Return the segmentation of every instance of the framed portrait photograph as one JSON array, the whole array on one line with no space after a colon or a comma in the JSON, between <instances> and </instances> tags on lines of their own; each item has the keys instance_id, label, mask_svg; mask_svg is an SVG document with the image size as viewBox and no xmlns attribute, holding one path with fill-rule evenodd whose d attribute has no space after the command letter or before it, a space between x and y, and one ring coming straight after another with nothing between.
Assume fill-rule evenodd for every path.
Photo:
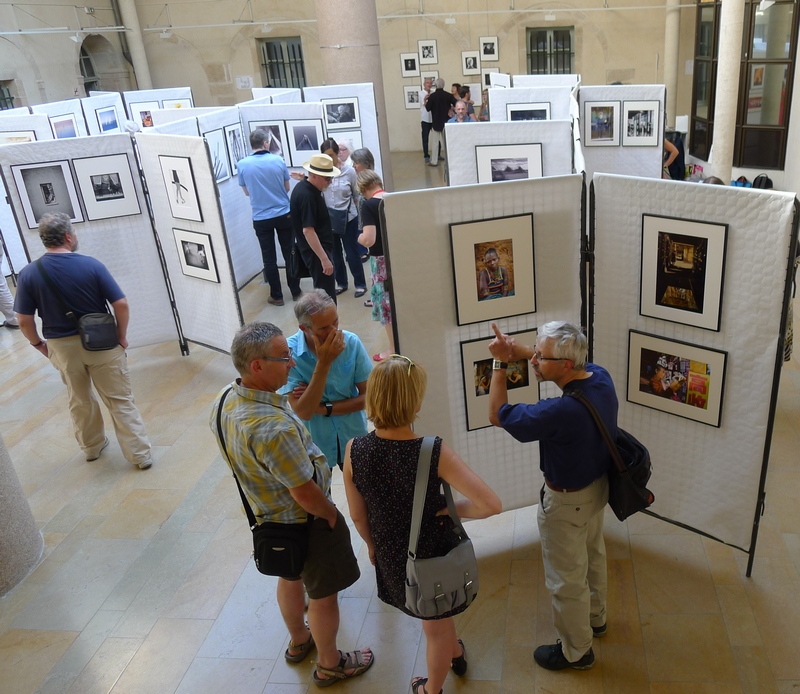
<instances>
[{"instance_id":1,"label":"framed portrait photograph","mask_svg":"<svg viewBox=\"0 0 800 694\"><path fill-rule=\"evenodd\" d=\"M142 128L153 127L152 111L160 109L160 104L157 100L153 102L142 102L134 103L129 105L132 120L139 124Z\"/></svg>"},{"instance_id":2,"label":"framed portrait photograph","mask_svg":"<svg viewBox=\"0 0 800 694\"><path fill-rule=\"evenodd\" d=\"M439 78L439 71L435 70L430 71L422 71L420 74L420 89L424 86L425 79L431 79L433 83L433 88L435 91L435 83Z\"/></svg>"},{"instance_id":3,"label":"framed portrait photograph","mask_svg":"<svg viewBox=\"0 0 800 694\"><path fill-rule=\"evenodd\" d=\"M492 358L487 347L494 337L466 341L461 343L462 368L467 419L467 430L470 431L491 426L489 419L489 397L492 374ZM529 403L533 404L539 401L539 385L528 359L523 359L516 362L510 362L506 374L506 383L509 404ZM534 346L538 335L535 329L511 334L519 343Z\"/></svg>"},{"instance_id":4,"label":"framed portrait photograph","mask_svg":"<svg viewBox=\"0 0 800 694\"><path fill-rule=\"evenodd\" d=\"M648 101L623 101L624 124L622 134L622 146L662 146L662 140L659 136L660 129L659 125L660 109L660 103L657 99Z\"/></svg>"},{"instance_id":5,"label":"framed portrait photograph","mask_svg":"<svg viewBox=\"0 0 800 694\"><path fill-rule=\"evenodd\" d=\"M438 58L437 41L434 39L425 39L423 40L418 40L418 47L419 63L422 65L438 64Z\"/></svg>"},{"instance_id":6,"label":"framed portrait photograph","mask_svg":"<svg viewBox=\"0 0 800 694\"><path fill-rule=\"evenodd\" d=\"M715 331L720 329L728 225L710 222L702 222L643 214L642 219L642 242L640 314L669 321Z\"/></svg>"},{"instance_id":7,"label":"framed portrait photograph","mask_svg":"<svg viewBox=\"0 0 800 694\"><path fill-rule=\"evenodd\" d=\"M620 101L612 101L588 102L584 103L584 129L583 146L620 146Z\"/></svg>"},{"instance_id":8,"label":"framed portrait photograph","mask_svg":"<svg viewBox=\"0 0 800 694\"><path fill-rule=\"evenodd\" d=\"M363 142L362 135L360 130L355 130L351 131L340 131L336 133L336 138L337 143L343 140L349 140L352 146L353 147L349 147L351 153L358 149L363 148Z\"/></svg>"},{"instance_id":9,"label":"framed portrait photograph","mask_svg":"<svg viewBox=\"0 0 800 694\"><path fill-rule=\"evenodd\" d=\"M141 209L134 185L129 159L125 153L73 159L73 165L88 219L97 220L141 214Z\"/></svg>"},{"instance_id":10,"label":"framed portrait photograph","mask_svg":"<svg viewBox=\"0 0 800 694\"><path fill-rule=\"evenodd\" d=\"M107 107L96 109L95 112L100 132L104 134L109 134L121 132L116 110L112 105L111 107Z\"/></svg>"},{"instance_id":11,"label":"framed portrait photograph","mask_svg":"<svg viewBox=\"0 0 800 694\"><path fill-rule=\"evenodd\" d=\"M462 75L474 75L481 74L481 55L480 51L462 51L461 55L462 69Z\"/></svg>"},{"instance_id":12,"label":"framed portrait photograph","mask_svg":"<svg viewBox=\"0 0 800 694\"><path fill-rule=\"evenodd\" d=\"M550 102L536 102L534 103L516 103L514 104L506 103L507 121L525 121L546 120L550 120Z\"/></svg>"},{"instance_id":13,"label":"framed portrait photograph","mask_svg":"<svg viewBox=\"0 0 800 694\"><path fill-rule=\"evenodd\" d=\"M225 138L228 152L231 171L231 175L238 175L238 170L237 163L250 153L249 144L245 142L244 137L240 122L224 127Z\"/></svg>"},{"instance_id":14,"label":"framed portrait photograph","mask_svg":"<svg viewBox=\"0 0 800 694\"><path fill-rule=\"evenodd\" d=\"M416 86L403 86L405 110L418 110L421 108L420 99L420 88Z\"/></svg>"},{"instance_id":15,"label":"framed portrait photograph","mask_svg":"<svg viewBox=\"0 0 800 694\"><path fill-rule=\"evenodd\" d=\"M219 279L210 234L196 232L173 228L173 233L176 243L181 269L184 275L212 282L219 283Z\"/></svg>"},{"instance_id":16,"label":"framed portrait photograph","mask_svg":"<svg viewBox=\"0 0 800 694\"><path fill-rule=\"evenodd\" d=\"M345 97L347 98L321 99L325 112L326 122L326 129L330 131L342 129L360 129L360 115L357 97Z\"/></svg>"},{"instance_id":17,"label":"framed portrait photograph","mask_svg":"<svg viewBox=\"0 0 800 694\"><path fill-rule=\"evenodd\" d=\"M207 142L211 157L213 175L217 183L223 182L231 177L225 134L222 128L207 132L203 135Z\"/></svg>"},{"instance_id":18,"label":"framed portrait photograph","mask_svg":"<svg viewBox=\"0 0 800 694\"><path fill-rule=\"evenodd\" d=\"M533 214L518 215L450 225L457 318L458 325L462 325L536 312Z\"/></svg>"},{"instance_id":19,"label":"framed portrait photograph","mask_svg":"<svg viewBox=\"0 0 800 694\"><path fill-rule=\"evenodd\" d=\"M36 141L36 136L35 131L8 131L4 132L0 132L0 145L7 144L15 144Z\"/></svg>"},{"instance_id":20,"label":"framed portrait photograph","mask_svg":"<svg viewBox=\"0 0 800 694\"><path fill-rule=\"evenodd\" d=\"M482 75L482 80L483 88L489 88L492 86L491 83L490 74L495 73L499 73L499 68L492 67L490 68L481 68L480 74Z\"/></svg>"},{"instance_id":21,"label":"framed portrait photograph","mask_svg":"<svg viewBox=\"0 0 800 694\"><path fill-rule=\"evenodd\" d=\"M499 55L498 40L497 36L479 37L480 53L480 58L481 62L495 61L499 61Z\"/></svg>"},{"instance_id":22,"label":"framed portrait photograph","mask_svg":"<svg viewBox=\"0 0 800 694\"><path fill-rule=\"evenodd\" d=\"M164 99L162 102L162 107L165 109L193 108L193 103L191 98L182 98L178 99Z\"/></svg>"},{"instance_id":23,"label":"framed portrait photograph","mask_svg":"<svg viewBox=\"0 0 800 694\"><path fill-rule=\"evenodd\" d=\"M475 147L478 177L480 183L538 178L543 176L542 149L542 143L533 143L529 144L491 145L480 145Z\"/></svg>"},{"instance_id":24,"label":"framed portrait photograph","mask_svg":"<svg viewBox=\"0 0 800 694\"><path fill-rule=\"evenodd\" d=\"M401 53L400 55L401 71L402 77L415 77L420 75L419 57L417 53Z\"/></svg>"},{"instance_id":25,"label":"framed portrait photograph","mask_svg":"<svg viewBox=\"0 0 800 694\"><path fill-rule=\"evenodd\" d=\"M49 119L53 133L55 139L60 139L75 138L79 136L78 127L74 113L69 113L57 116L50 116Z\"/></svg>"},{"instance_id":26,"label":"framed portrait photograph","mask_svg":"<svg viewBox=\"0 0 800 694\"><path fill-rule=\"evenodd\" d=\"M310 160L312 154L319 152L319 148L324 139L322 120L318 119L310 119L308 120L298 120L286 121L287 133L292 167L300 167Z\"/></svg>"},{"instance_id":27,"label":"framed portrait photograph","mask_svg":"<svg viewBox=\"0 0 800 694\"><path fill-rule=\"evenodd\" d=\"M283 158L286 164L290 165L287 146L286 129L284 121L249 121L250 133L257 129L265 130L269 135L268 144L269 152Z\"/></svg>"},{"instance_id":28,"label":"framed portrait photograph","mask_svg":"<svg viewBox=\"0 0 800 694\"><path fill-rule=\"evenodd\" d=\"M679 341L671 340L636 331L629 331L629 359L627 401L716 427L720 426L726 367L727 353Z\"/></svg>"},{"instance_id":29,"label":"framed portrait photograph","mask_svg":"<svg viewBox=\"0 0 800 694\"><path fill-rule=\"evenodd\" d=\"M10 166L21 201L26 221L29 229L35 229L41 217L48 213L65 213L73 223L84 221L78 195L68 161L67 160Z\"/></svg>"},{"instance_id":30,"label":"framed portrait photograph","mask_svg":"<svg viewBox=\"0 0 800 694\"><path fill-rule=\"evenodd\" d=\"M759 65L751 65L751 88L756 87L761 87L763 84L765 68L764 63Z\"/></svg>"},{"instance_id":31,"label":"framed portrait photograph","mask_svg":"<svg viewBox=\"0 0 800 694\"><path fill-rule=\"evenodd\" d=\"M189 157L183 157L159 155L160 164L172 216L177 219L184 219L192 221L202 222L203 218L196 187L191 160Z\"/></svg>"}]
</instances>

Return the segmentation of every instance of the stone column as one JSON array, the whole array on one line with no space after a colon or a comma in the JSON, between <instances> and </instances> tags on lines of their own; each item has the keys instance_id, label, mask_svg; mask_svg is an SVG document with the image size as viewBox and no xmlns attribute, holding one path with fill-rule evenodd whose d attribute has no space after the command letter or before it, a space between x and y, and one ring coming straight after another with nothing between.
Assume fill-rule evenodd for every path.
<instances>
[{"instance_id":1,"label":"stone column","mask_svg":"<svg viewBox=\"0 0 800 694\"><path fill-rule=\"evenodd\" d=\"M5 445L0 436L0 596L5 595L26 577L37 564L42 554L44 545L42 536L36 524Z\"/></svg>"},{"instance_id":2,"label":"stone column","mask_svg":"<svg viewBox=\"0 0 800 694\"><path fill-rule=\"evenodd\" d=\"M713 139L713 153L711 165L711 174L718 177L727 184L731 179L738 97L739 93L739 80L744 18L744 0L724 0L721 5L718 58L714 112Z\"/></svg>"},{"instance_id":3,"label":"stone column","mask_svg":"<svg viewBox=\"0 0 800 694\"><path fill-rule=\"evenodd\" d=\"M393 188L381 59L376 3L372 0L315 0L317 31L319 37L325 84L373 83L383 168L384 187L389 191Z\"/></svg>"},{"instance_id":4,"label":"stone column","mask_svg":"<svg viewBox=\"0 0 800 694\"><path fill-rule=\"evenodd\" d=\"M119 6L123 24L129 31L125 33L133 64L138 89L152 89L153 87L149 66L147 60L141 28L134 0L119 0Z\"/></svg>"},{"instance_id":5,"label":"stone column","mask_svg":"<svg viewBox=\"0 0 800 694\"><path fill-rule=\"evenodd\" d=\"M677 107L677 97L679 62L680 17L680 0L667 0L667 5L665 21L664 77L666 88L666 107L667 123L668 127L674 127Z\"/></svg>"}]
</instances>

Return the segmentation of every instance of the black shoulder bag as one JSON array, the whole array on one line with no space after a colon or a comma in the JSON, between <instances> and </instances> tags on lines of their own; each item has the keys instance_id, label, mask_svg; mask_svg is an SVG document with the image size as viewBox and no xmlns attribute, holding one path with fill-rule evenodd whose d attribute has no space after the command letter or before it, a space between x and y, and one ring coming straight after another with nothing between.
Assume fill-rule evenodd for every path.
<instances>
[{"instance_id":1,"label":"black shoulder bag","mask_svg":"<svg viewBox=\"0 0 800 694\"><path fill-rule=\"evenodd\" d=\"M589 411L597 425L607 445L615 464L608 472L609 486L609 504L619 520L623 521L631 515L649 507L655 500L654 494L645 488L652 474L652 467L648 449L628 432L618 426L616 441L612 440L606 425L588 398L580 390L572 389L564 393L581 402Z\"/></svg>"},{"instance_id":2,"label":"black shoulder bag","mask_svg":"<svg viewBox=\"0 0 800 694\"><path fill-rule=\"evenodd\" d=\"M290 524L270 522L258 524L254 514L239 482L227 451L222 430L221 417L224 402L232 388L228 388L220 399L217 415L217 427L220 444L227 459L238 488L243 506L253 535L253 555L257 569L262 574L288 578L296 578L301 574L307 557L310 531L314 516L309 513L307 523ZM312 477L316 483L316 468Z\"/></svg>"}]
</instances>

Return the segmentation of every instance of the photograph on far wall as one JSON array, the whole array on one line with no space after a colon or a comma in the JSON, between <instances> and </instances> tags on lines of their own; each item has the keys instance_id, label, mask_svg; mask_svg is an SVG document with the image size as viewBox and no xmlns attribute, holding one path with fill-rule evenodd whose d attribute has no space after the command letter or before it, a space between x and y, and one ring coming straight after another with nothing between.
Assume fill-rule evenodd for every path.
<instances>
[{"instance_id":1,"label":"photograph on far wall","mask_svg":"<svg viewBox=\"0 0 800 694\"><path fill-rule=\"evenodd\" d=\"M726 352L634 331L629 331L629 353L627 401L715 427L720 427L727 356Z\"/></svg>"},{"instance_id":2,"label":"photograph on far wall","mask_svg":"<svg viewBox=\"0 0 800 694\"><path fill-rule=\"evenodd\" d=\"M95 110L99 128L102 134L109 134L121 132L115 107L111 106L112 107L99 108Z\"/></svg>"},{"instance_id":3,"label":"photograph on far wall","mask_svg":"<svg viewBox=\"0 0 800 694\"><path fill-rule=\"evenodd\" d=\"M322 119L310 119L308 120L292 120L286 121L287 135L291 156L291 167L300 167L311 159L312 154L320 152L319 148L324 139Z\"/></svg>"},{"instance_id":4,"label":"photograph on far wall","mask_svg":"<svg viewBox=\"0 0 800 694\"><path fill-rule=\"evenodd\" d=\"M550 102L537 102L533 103L506 103L507 121L525 121L546 120L550 119Z\"/></svg>"},{"instance_id":5,"label":"photograph on far wall","mask_svg":"<svg viewBox=\"0 0 800 694\"><path fill-rule=\"evenodd\" d=\"M203 218L196 187L191 160L189 157L183 157L159 155L160 164L172 216L178 219L184 219L192 221L202 222Z\"/></svg>"},{"instance_id":6,"label":"photograph on far wall","mask_svg":"<svg viewBox=\"0 0 800 694\"><path fill-rule=\"evenodd\" d=\"M159 109L160 105L158 101L152 102L140 102L132 104L129 107L132 113L132 120L138 124L143 128L149 127L153 127L154 123L153 124L152 112Z\"/></svg>"},{"instance_id":7,"label":"photograph on far wall","mask_svg":"<svg viewBox=\"0 0 800 694\"><path fill-rule=\"evenodd\" d=\"M352 145L350 148L351 153L355 150L363 148L363 142L362 135L360 130L355 130L351 131L338 131L335 138L338 144L343 140L349 140Z\"/></svg>"},{"instance_id":8,"label":"photograph on far wall","mask_svg":"<svg viewBox=\"0 0 800 694\"><path fill-rule=\"evenodd\" d=\"M476 75L481 74L481 62L480 51L462 51L461 55L462 57L462 75Z\"/></svg>"},{"instance_id":9,"label":"photograph on far wall","mask_svg":"<svg viewBox=\"0 0 800 694\"><path fill-rule=\"evenodd\" d=\"M641 272L640 314L660 319L715 331L720 330L728 225L643 214L642 219L642 247Z\"/></svg>"},{"instance_id":10,"label":"photograph on far wall","mask_svg":"<svg viewBox=\"0 0 800 694\"><path fill-rule=\"evenodd\" d=\"M421 108L420 99L420 89L416 86L403 86L404 98L404 102L406 110L418 110Z\"/></svg>"},{"instance_id":11,"label":"photograph on far wall","mask_svg":"<svg viewBox=\"0 0 800 694\"><path fill-rule=\"evenodd\" d=\"M328 131L343 129L356 129L360 128L360 115L358 101L358 97L345 97L341 98L321 99L325 111L326 123L326 127Z\"/></svg>"},{"instance_id":12,"label":"photograph on far wall","mask_svg":"<svg viewBox=\"0 0 800 694\"><path fill-rule=\"evenodd\" d=\"M218 283L219 279L210 235L208 234L173 228L173 232L176 243L181 269L184 275L212 282Z\"/></svg>"},{"instance_id":13,"label":"photograph on far wall","mask_svg":"<svg viewBox=\"0 0 800 694\"><path fill-rule=\"evenodd\" d=\"M435 39L426 39L422 40L418 40L418 48L419 62L421 65L438 64L438 58L437 43Z\"/></svg>"},{"instance_id":14,"label":"photograph on far wall","mask_svg":"<svg viewBox=\"0 0 800 694\"><path fill-rule=\"evenodd\" d=\"M400 55L401 71L402 77L415 77L420 75L419 57L417 53L401 53Z\"/></svg>"},{"instance_id":15,"label":"photograph on far wall","mask_svg":"<svg viewBox=\"0 0 800 694\"><path fill-rule=\"evenodd\" d=\"M269 133L268 146L268 151L272 154L282 157L287 165L290 165L290 160L288 154L285 123L281 120L279 121L250 121L249 126L251 134L255 129L260 129Z\"/></svg>"},{"instance_id":16,"label":"photograph on far wall","mask_svg":"<svg viewBox=\"0 0 800 694\"><path fill-rule=\"evenodd\" d=\"M657 99L648 101L623 101L623 113L622 146L662 146L663 141L660 137L660 103Z\"/></svg>"},{"instance_id":17,"label":"photograph on far wall","mask_svg":"<svg viewBox=\"0 0 800 694\"><path fill-rule=\"evenodd\" d=\"M88 220L97 220L142 214L134 185L130 163L127 154L121 153L110 155L73 159L73 164L86 211Z\"/></svg>"},{"instance_id":18,"label":"photograph on far wall","mask_svg":"<svg viewBox=\"0 0 800 694\"><path fill-rule=\"evenodd\" d=\"M462 368L468 432L474 430L491 426L489 419L489 397L492 375L492 359L487 346L495 338L491 337L466 341L461 343ZM534 404L540 399L539 386L528 360L524 359L514 362L510 362L506 371L506 383L509 404L529 403ZM527 330L511 334L520 344L535 345L537 337L537 330Z\"/></svg>"},{"instance_id":19,"label":"photograph on far wall","mask_svg":"<svg viewBox=\"0 0 800 694\"><path fill-rule=\"evenodd\" d=\"M499 55L498 40L497 36L491 36L487 37L479 37L480 53L480 59L482 62L493 61L499 61Z\"/></svg>"},{"instance_id":20,"label":"photograph on far wall","mask_svg":"<svg viewBox=\"0 0 800 694\"><path fill-rule=\"evenodd\" d=\"M0 132L0 145L22 143L36 141L36 136L35 131L7 131L5 132Z\"/></svg>"},{"instance_id":21,"label":"photograph on far wall","mask_svg":"<svg viewBox=\"0 0 800 694\"><path fill-rule=\"evenodd\" d=\"M531 144L481 145L475 147L478 179L480 183L538 178L543 176L542 149L542 143L529 143Z\"/></svg>"},{"instance_id":22,"label":"photograph on far wall","mask_svg":"<svg viewBox=\"0 0 800 694\"><path fill-rule=\"evenodd\" d=\"M462 325L536 312L533 214L519 215L450 225L450 231L456 301L457 324Z\"/></svg>"},{"instance_id":23,"label":"photograph on far wall","mask_svg":"<svg viewBox=\"0 0 800 694\"><path fill-rule=\"evenodd\" d=\"M583 146L620 146L620 101L606 101L590 102L586 101L584 105L584 123Z\"/></svg>"},{"instance_id":24,"label":"photograph on far wall","mask_svg":"<svg viewBox=\"0 0 800 694\"><path fill-rule=\"evenodd\" d=\"M192 108L193 104L191 98L182 98L178 99L163 99L162 104L164 109L169 109Z\"/></svg>"},{"instance_id":25,"label":"photograph on far wall","mask_svg":"<svg viewBox=\"0 0 800 694\"><path fill-rule=\"evenodd\" d=\"M55 139L60 139L75 138L79 136L78 127L74 113L69 113L57 116L49 116L51 126Z\"/></svg>"},{"instance_id":26,"label":"photograph on far wall","mask_svg":"<svg viewBox=\"0 0 800 694\"><path fill-rule=\"evenodd\" d=\"M224 127L225 138L227 145L228 152L231 170L231 175L238 175L238 162L250 153L249 145L245 141L241 125L238 123L230 125Z\"/></svg>"},{"instance_id":27,"label":"photograph on far wall","mask_svg":"<svg viewBox=\"0 0 800 694\"><path fill-rule=\"evenodd\" d=\"M439 73L436 69L431 71L422 71L420 74L420 88L424 87L424 80L430 78L433 83L433 90L435 90L435 83L439 78Z\"/></svg>"},{"instance_id":28,"label":"photograph on far wall","mask_svg":"<svg viewBox=\"0 0 800 694\"><path fill-rule=\"evenodd\" d=\"M229 179L231 175L229 163L225 135L221 128L207 132L203 135L207 142L211 156L212 170L216 182L219 183Z\"/></svg>"},{"instance_id":29,"label":"photograph on far wall","mask_svg":"<svg viewBox=\"0 0 800 694\"><path fill-rule=\"evenodd\" d=\"M480 72L482 76L482 80L483 88L490 88L491 86L490 74L495 73L499 73L499 68L491 67L493 68L482 68Z\"/></svg>"},{"instance_id":30,"label":"photograph on far wall","mask_svg":"<svg viewBox=\"0 0 800 694\"><path fill-rule=\"evenodd\" d=\"M35 229L41 217L48 213L63 213L69 216L73 223L84 221L77 192L68 160L10 166L20 198L28 228Z\"/></svg>"}]
</instances>

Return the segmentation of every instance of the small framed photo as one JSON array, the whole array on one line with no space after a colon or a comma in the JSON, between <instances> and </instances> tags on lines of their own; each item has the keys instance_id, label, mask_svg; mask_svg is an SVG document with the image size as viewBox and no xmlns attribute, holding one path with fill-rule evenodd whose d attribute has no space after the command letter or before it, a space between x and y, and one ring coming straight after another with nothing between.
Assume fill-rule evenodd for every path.
<instances>
[{"instance_id":1,"label":"small framed photo","mask_svg":"<svg viewBox=\"0 0 800 694\"><path fill-rule=\"evenodd\" d=\"M269 135L268 148L270 153L282 157L288 166L290 162L287 145L286 129L284 121L249 121L250 133L257 129L265 130Z\"/></svg>"},{"instance_id":2,"label":"small framed photo","mask_svg":"<svg viewBox=\"0 0 800 694\"><path fill-rule=\"evenodd\" d=\"M7 144L15 144L36 141L36 136L35 131L8 131L4 132L0 132L0 145Z\"/></svg>"},{"instance_id":3,"label":"small framed photo","mask_svg":"<svg viewBox=\"0 0 800 694\"><path fill-rule=\"evenodd\" d=\"M495 338L491 337L461 342L462 368L468 431L479 429L491 426L489 419L489 396L492 377L492 358L487 347ZM523 359L516 362L510 362L506 374L506 383L509 405L522 403L533 404L539 401L539 386L529 360ZM535 345L537 337L536 329L512 334L518 342L527 345Z\"/></svg>"},{"instance_id":4,"label":"small framed photo","mask_svg":"<svg viewBox=\"0 0 800 694\"><path fill-rule=\"evenodd\" d=\"M240 122L224 127L225 138L227 145L228 152L231 170L231 175L238 175L238 162L250 153L249 147L245 142L243 133Z\"/></svg>"},{"instance_id":5,"label":"small framed photo","mask_svg":"<svg viewBox=\"0 0 800 694\"><path fill-rule=\"evenodd\" d=\"M296 120L286 121L287 133L291 158L291 167L300 167L310 160L312 154L319 152L320 145L324 139L322 120L318 119L311 119L307 120Z\"/></svg>"},{"instance_id":6,"label":"small framed photo","mask_svg":"<svg viewBox=\"0 0 800 694\"><path fill-rule=\"evenodd\" d=\"M126 154L115 154L102 156L73 159L73 164L86 211L88 220L98 220L142 214L134 183L129 160Z\"/></svg>"},{"instance_id":7,"label":"small framed photo","mask_svg":"<svg viewBox=\"0 0 800 694\"><path fill-rule=\"evenodd\" d=\"M640 314L660 319L714 331L720 330L728 225L644 214L642 220L642 238Z\"/></svg>"},{"instance_id":8,"label":"small framed photo","mask_svg":"<svg viewBox=\"0 0 800 694\"><path fill-rule=\"evenodd\" d=\"M68 161L59 161L10 166L18 190L26 220L29 229L35 229L41 217L48 213L65 213L73 223L84 221L77 192Z\"/></svg>"},{"instance_id":9,"label":"small framed photo","mask_svg":"<svg viewBox=\"0 0 800 694\"><path fill-rule=\"evenodd\" d=\"M620 142L620 115L620 101L610 101L590 102L586 101L584 105L584 131L583 146L619 146Z\"/></svg>"},{"instance_id":10,"label":"small framed photo","mask_svg":"<svg viewBox=\"0 0 800 694\"><path fill-rule=\"evenodd\" d=\"M170 109L191 108L193 107L193 103L191 98L183 98L179 99L165 99L161 102L164 109Z\"/></svg>"},{"instance_id":11,"label":"small framed photo","mask_svg":"<svg viewBox=\"0 0 800 694\"><path fill-rule=\"evenodd\" d=\"M426 39L422 40L418 40L418 52L420 65L438 64L438 58L437 41L434 39Z\"/></svg>"},{"instance_id":12,"label":"small framed photo","mask_svg":"<svg viewBox=\"0 0 800 694\"><path fill-rule=\"evenodd\" d=\"M479 109L482 97L482 93L483 89L482 85L478 82L474 83L463 83L462 86L468 88L470 94L470 98ZM477 118L477 112L476 115Z\"/></svg>"},{"instance_id":13,"label":"small framed photo","mask_svg":"<svg viewBox=\"0 0 800 694\"><path fill-rule=\"evenodd\" d=\"M462 51L461 55L462 59L462 75L476 75L481 74L481 64L480 51Z\"/></svg>"},{"instance_id":14,"label":"small framed photo","mask_svg":"<svg viewBox=\"0 0 800 694\"><path fill-rule=\"evenodd\" d=\"M427 79L431 79L433 83L433 88L435 91L435 83L439 78L439 71L435 70L430 71L422 71L420 74L420 87L424 86L424 81Z\"/></svg>"},{"instance_id":15,"label":"small framed photo","mask_svg":"<svg viewBox=\"0 0 800 694\"><path fill-rule=\"evenodd\" d=\"M326 123L326 127L328 131L343 129L360 129L360 115L358 101L358 97L347 97L345 98L321 99L325 111Z\"/></svg>"},{"instance_id":16,"label":"small framed photo","mask_svg":"<svg viewBox=\"0 0 800 694\"><path fill-rule=\"evenodd\" d=\"M421 108L420 99L420 89L416 86L403 86L405 110L418 110Z\"/></svg>"},{"instance_id":17,"label":"small framed photo","mask_svg":"<svg viewBox=\"0 0 800 694\"><path fill-rule=\"evenodd\" d=\"M111 106L111 107L100 108L95 110L96 117L98 122L99 129L102 134L109 134L121 132L115 107Z\"/></svg>"},{"instance_id":18,"label":"small framed photo","mask_svg":"<svg viewBox=\"0 0 800 694\"><path fill-rule=\"evenodd\" d=\"M529 144L490 145L480 145L475 148L476 152L478 183L518 180L543 177L542 148L542 143L531 143Z\"/></svg>"},{"instance_id":19,"label":"small framed photo","mask_svg":"<svg viewBox=\"0 0 800 694\"><path fill-rule=\"evenodd\" d=\"M153 127L152 111L160 109L160 105L158 101L153 102L142 102L134 103L129 105L132 120L139 124L142 128Z\"/></svg>"},{"instance_id":20,"label":"small framed photo","mask_svg":"<svg viewBox=\"0 0 800 694\"><path fill-rule=\"evenodd\" d=\"M492 87L490 76L490 74L495 73L499 73L499 68L492 67L490 68L482 68L480 72L482 76L482 83L484 88L488 88Z\"/></svg>"},{"instance_id":21,"label":"small framed photo","mask_svg":"<svg viewBox=\"0 0 800 694\"><path fill-rule=\"evenodd\" d=\"M499 55L498 40L497 36L491 36L487 37L479 37L480 53L480 59L482 62L495 61L499 61Z\"/></svg>"},{"instance_id":22,"label":"small framed photo","mask_svg":"<svg viewBox=\"0 0 800 694\"><path fill-rule=\"evenodd\" d=\"M462 325L536 312L533 214L518 215L450 225L457 318L458 325Z\"/></svg>"},{"instance_id":23,"label":"small framed photo","mask_svg":"<svg viewBox=\"0 0 800 694\"><path fill-rule=\"evenodd\" d=\"M635 331L629 331L629 361L627 401L715 427L720 427L722 402L724 389L727 353L679 341L667 339Z\"/></svg>"},{"instance_id":24,"label":"small framed photo","mask_svg":"<svg viewBox=\"0 0 800 694\"><path fill-rule=\"evenodd\" d=\"M420 75L419 57L417 53L401 53L400 55L401 71L402 77L416 77Z\"/></svg>"},{"instance_id":25,"label":"small framed photo","mask_svg":"<svg viewBox=\"0 0 800 694\"><path fill-rule=\"evenodd\" d=\"M623 101L624 126L622 136L622 146L662 146L662 139L660 135L660 103L657 99L648 101Z\"/></svg>"},{"instance_id":26,"label":"small framed photo","mask_svg":"<svg viewBox=\"0 0 800 694\"><path fill-rule=\"evenodd\" d=\"M537 102L535 103L518 103L514 104L508 103L506 107L508 121L525 121L550 120L550 102Z\"/></svg>"},{"instance_id":27,"label":"small framed photo","mask_svg":"<svg viewBox=\"0 0 800 694\"><path fill-rule=\"evenodd\" d=\"M344 140L349 140L351 145L350 149L351 153L358 149L363 148L363 144L362 135L360 130L355 130L351 131L340 131L336 133L336 138L337 143L341 143Z\"/></svg>"},{"instance_id":28,"label":"small framed photo","mask_svg":"<svg viewBox=\"0 0 800 694\"><path fill-rule=\"evenodd\" d=\"M172 216L177 219L183 219L193 221L202 222L203 218L196 187L191 160L189 157L183 157L159 155L160 164Z\"/></svg>"},{"instance_id":29,"label":"small framed photo","mask_svg":"<svg viewBox=\"0 0 800 694\"><path fill-rule=\"evenodd\" d=\"M212 168L213 174L216 182L220 183L230 178L231 174L224 130L221 128L204 133L204 136L208 145L211 158Z\"/></svg>"},{"instance_id":30,"label":"small framed photo","mask_svg":"<svg viewBox=\"0 0 800 694\"><path fill-rule=\"evenodd\" d=\"M219 283L219 279L211 239L209 234L173 228L173 234L176 242L181 269L184 275L212 282Z\"/></svg>"},{"instance_id":31,"label":"small framed photo","mask_svg":"<svg viewBox=\"0 0 800 694\"><path fill-rule=\"evenodd\" d=\"M79 136L78 128L75 115L72 113L49 117L51 126L55 139L60 139L75 138Z\"/></svg>"}]
</instances>

